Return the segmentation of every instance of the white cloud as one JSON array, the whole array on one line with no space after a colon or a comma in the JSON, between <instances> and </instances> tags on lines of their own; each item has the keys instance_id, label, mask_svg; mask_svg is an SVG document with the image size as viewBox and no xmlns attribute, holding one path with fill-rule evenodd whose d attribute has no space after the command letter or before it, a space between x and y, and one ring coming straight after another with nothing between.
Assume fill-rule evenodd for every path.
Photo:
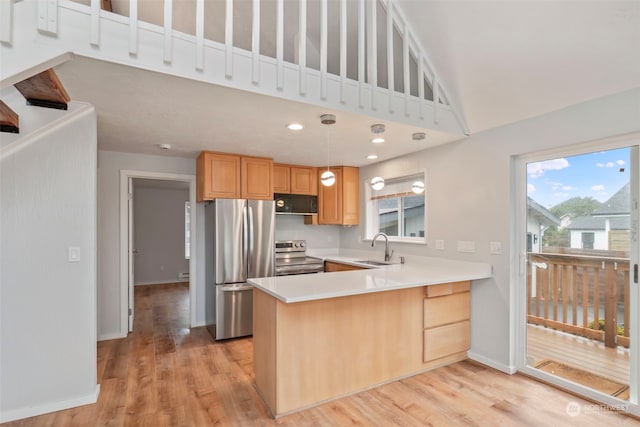
<instances>
[{"instance_id":1,"label":"white cloud","mask_svg":"<svg viewBox=\"0 0 640 427\"><path fill-rule=\"evenodd\" d=\"M527 194L529 195L535 193L536 189L536 187L532 184L528 183L530 184L527 184Z\"/></svg>"},{"instance_id":2,"label":"white cloud","mask_svg":"<svg viewBox=\"0 0 640 427\"><path fill-rule=\"evenodd\" d=\"M625 161L623 160L618 160L616 161L617 165L621 166L625 165Z\"/></svg>"},{"instance_id":3,"label":"white cloud","mask_svg":"<svg viewBox=\"0 0 640 427\"><path fill-rule=\"evenodd\" d=\"M532 177L536 178L542 176L546 171L551 170L561 170L566 168L570 166L568 161L564 158L556 159L533 163L529 163L527 166L527 173Z\"/></svg>"},{"instance_id":4,"label":"white cloud","mask_svg":"<svg viewBox=\"0 0 640 427\"><path fill-rule=\"evenodd\" d=\"M603 163L599 162L595 164L597 165L596 166L600 168L611 168L615 166L615 163L611 162ZM623 163L621 164L624 164L624 161L622 161ZM619 162L622 160L618 161Z\"/></svg>"},{"instance_id":5,"label":"white cloud","mask_svg":"<svg viewBox=\"0 0 640 427\"><path fill-rule=\"evenodd\" d=\"M591 190L596 191L602 191L606 188L605 187L604 185L595 185L591 187Z\"/></svg>"}]
</instances>

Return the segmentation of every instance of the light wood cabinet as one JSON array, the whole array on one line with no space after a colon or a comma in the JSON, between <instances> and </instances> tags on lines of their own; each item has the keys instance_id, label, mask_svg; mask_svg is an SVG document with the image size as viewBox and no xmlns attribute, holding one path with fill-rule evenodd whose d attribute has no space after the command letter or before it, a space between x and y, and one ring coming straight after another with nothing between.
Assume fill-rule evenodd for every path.
<instances>
[{"instance_id":1,"label":"light wood cabinet","mask_svg":"<svg viewBox=\"0 0 640 427\"><path fill-rule=\"evenodd\" d=\"M324 266L324 272L335 272L344 271L357 270L366 269L363 267L355 266L350 264L346 264L332 261L325 261Z\"/></svg>"},{"instance_id":2,"label":"light wood cabinet","mask_svg":"<svg viewBox=\"0 0 640 427\"><path fill-rule=\"evenodd\" d=\"M318 179L317 168L311 167L292 165L274 164L274 192L284 194L318 195Z\"/></svg>"},{"instance_id":3,"label":"light wood cabinet","mask_svg":"<svg viewBox=\"0 0 640 427\"><path fill-rule=\"evenodd\" d=\"M274 164L273 171L274 193L285 194L291 194L290 167L286 165Z\"/></svg>"},{"instance_id":4,"label":"light wood cabinet","mask_svg":"<svg viewBox=\"0 0 640 427\"><path fill-rule=\"evenodd\" d=\"M197 201L212 200L216 198L239 198L273 200L273 160L268 158L243 156L235 154L220 153L203 151L198 157L196 163L196 183Z\"/></svg>"},{"instance_id":5,"label":"light wood cabinet","mask_svg":"<svg viewBox=\"0 0 640 427\"><path fill-rule=\"evenodd\" d=\"M447 358L447 362L452 358L466 358L466 353L470 346L470 281L433 285L426 288L423 313L423 362L428 363Z\"/></svg>"},{"instance_id":6,"label":"light wood cabinet","mask_svg":"<svg viewBox=\"0 0 640 427\"><path fill-rule=\"evenodd\" d=\"M336 175L336 181L334 185L327 187L319 184L318 195L318 222L321 224L357 225L359 221L359 168L342 166L329 168ZM327 169L321 168L318 171L318 177Z\"/></svg>"},{"instance_id":7,"label":"light wood cabinet","mask_svg":"<svg viewBox=\"0 0 640 427\"><path fill-rule=\"evenodd\" d=\"M259 157L251 157L241 156L241 198L248 199L273 200L273 163L272 159Z\"/></svg>"},{"instance_id":8,"label":"light wood cabinet","mask_svg":"<svg viewBox=\"0 0 640 427\"><path fill-rule=\"evenodd\" d=\"M216 198L241 198L241 193L240 156L231 154L208 152L202 152L198 157L196 163L196 188L198 201L212 200Z\"/></svg>"}]
</instances>

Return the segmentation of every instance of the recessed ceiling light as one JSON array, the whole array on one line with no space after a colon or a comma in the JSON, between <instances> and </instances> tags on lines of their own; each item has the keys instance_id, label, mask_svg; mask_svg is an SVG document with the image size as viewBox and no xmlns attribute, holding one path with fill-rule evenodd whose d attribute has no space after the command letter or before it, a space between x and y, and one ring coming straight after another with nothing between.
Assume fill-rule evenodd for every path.
<instances>
[{"instance_id":1,"label":"recessed ceiling light","mask_svg":"<svg viewBox=\"0 0 640 427\"><path fill-rule=\"evenodd\" d=\"M160 144L157 144L158 148L165 150L167 150L171 149L171 145L169 144L164 143Z\"/></svg>"},{"instance_id":2,"label":"recessed ceiling light","mask_svg":"<svg viewBox=\"0 0 640 427\"><path fill-rule=\"evenodd\" d=\"M293 131L301 130L305 127L301 124L299 123L290 123L292 124L288 124L287 127L290 130L295 130Z\"/></svg>"},{"instance_id":3,"label":"recessed ceiling light","mask_svg":"<svg viewBox=\"0 0 640 427\"><path fill-rule=\"evenodd\" d=\"M422 132L412 133L412 139L415 141L421 141L425 140L426 136L426 134Z\"/></svg>"},{"instance_id":4,"label":"recessed ceiling light","mask_svg":"<svg viewBox=\"0 0 640 427\"><path fill-rule=\"evenodd\" d=\"M378 158L378 156L374 154L371 154L367 156L367 159L373 160Z\"/></svg>"},{"instance_id":5,"label":"recessed ceiling light","mask_svg":"<svg viewBox=\"0 0 640 427\"><path fill-rule=\"evenodd\" d=\"M371 140L372 143L380 144L378 143L382 143L386 140L384 138L378 137Z\"/></svg>"}]
</instances>

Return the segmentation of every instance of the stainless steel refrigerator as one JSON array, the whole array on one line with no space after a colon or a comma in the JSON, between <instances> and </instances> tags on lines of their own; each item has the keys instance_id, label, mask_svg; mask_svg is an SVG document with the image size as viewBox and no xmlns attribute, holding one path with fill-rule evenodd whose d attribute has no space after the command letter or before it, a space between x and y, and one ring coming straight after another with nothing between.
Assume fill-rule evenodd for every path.
<instances>
[{"instance_id":1,"label":"stainless steel refrigerator","mask_svg":"<svg viewBox=\"0 0 640 427\"><path fill-rule=\"evenodd\" d=\"M216 340L252 335L253 311L253 290L251 285L247 284L247 279L252 278L273 276L275 268L275 205L273 201L233 199L216 199L205 207L206 220L205 225L205 251L207 260L205 270L207 327Z\"/></svg>"}]
</instances>

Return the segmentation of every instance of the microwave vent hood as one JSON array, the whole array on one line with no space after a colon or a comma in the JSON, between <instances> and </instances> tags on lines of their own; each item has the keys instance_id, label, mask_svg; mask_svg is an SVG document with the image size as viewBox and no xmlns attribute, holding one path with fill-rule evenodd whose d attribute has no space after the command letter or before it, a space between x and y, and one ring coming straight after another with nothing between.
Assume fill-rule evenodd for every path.
<instances>
[{"instance_id":1,"label":"microwave vent hood","mask_svg":"<svg viewBox=\"0 0 640 427\"><path fill-rule=\"evenodd\" d=\"M274 194L276 214L296 214L301 215L318 214L318 207L317 196L307 195L285 194L279 194Z\"/></svg>"}]
</instances>

